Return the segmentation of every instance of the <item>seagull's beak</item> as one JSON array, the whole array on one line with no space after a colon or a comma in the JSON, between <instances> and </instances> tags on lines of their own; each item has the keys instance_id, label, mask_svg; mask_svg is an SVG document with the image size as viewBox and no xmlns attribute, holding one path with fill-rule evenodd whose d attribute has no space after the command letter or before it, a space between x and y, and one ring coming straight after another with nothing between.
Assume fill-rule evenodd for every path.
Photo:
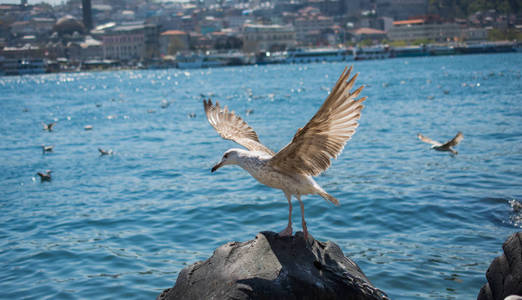
<instances>
[{"instance_id":1,"label":"seagull's beak","mask_svg":"<svg viewBox=\"0 0 522 300\"><path fill-rule=\"evenodd\" d=\"M223 163L224 162L221 162L212 167L211 171L212 173L214 172L221 167L222 167Z\"/></svg>"}]
</instances>

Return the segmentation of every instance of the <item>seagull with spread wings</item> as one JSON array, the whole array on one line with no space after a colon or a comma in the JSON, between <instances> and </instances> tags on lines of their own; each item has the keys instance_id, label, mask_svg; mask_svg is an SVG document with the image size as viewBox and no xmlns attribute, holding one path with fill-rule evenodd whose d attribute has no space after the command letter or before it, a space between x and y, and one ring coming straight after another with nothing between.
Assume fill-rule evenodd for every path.
<instances>
[{"instance_id":1,"label":"seagull with spread wings","mask_svg":"<svg viewBox=\"0 0 522 300\"><path fill-rule=\"evenodd\" d=\"M426 143L430 144L433 146L431 148L436 150L439 151L450 151L450 152L455 155L459 153L457 151L453 149L453 147L460 143L463 139L463 134L459 131L456 136L452 139L443 144L439 142L433 140L419 133L418 133L417 137L422 141Z\"/></svg>"},{"instance_id":2,"label":"seagull with spread wings","mask_svg":"<svg viewBox=\"0 0 522 300\"><path fill-rule=\"evenodd\" d=\"M239 144L249 150L235 148L227 150L219 163L210 170L214 172L225 165L238 165L247 171L256 179L263 184L283 191L289 204L288 226L278 234L282 236L292 236L292 209L291 196L294 195L298 200L301 208L302 226L306 240L308 233L304 216L304 206L301 200L302 195L313 194L318 195L338 206L339 201L328 193L316 183L312 176L317 176L330 166L332 158L336 158L342 151L346 143L355 132L363 107L362 103L367 97L356 99L362 90L363 86L350 93L358 74L349 79L352 68L344 70L331 92L314 116L303 128L299 128L290 143L275 153L261 143L255 131L241 118L226 107L222 108L217 101L214 105L211 100L204 100L204 108L208 121L224 139L231 140Z\"/></svg>"}]
</instances>

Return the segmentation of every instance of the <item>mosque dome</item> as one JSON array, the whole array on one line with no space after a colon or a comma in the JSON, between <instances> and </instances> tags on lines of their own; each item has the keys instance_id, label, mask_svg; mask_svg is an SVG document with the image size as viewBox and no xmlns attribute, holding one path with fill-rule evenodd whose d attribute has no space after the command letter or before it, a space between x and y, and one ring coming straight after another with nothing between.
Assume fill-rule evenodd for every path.
<instances>
[{"instance_id":1,"label":"mosque dome","mask_svg":"<svg viewBox=\"0 0 522 300\"><path fill-rule=\"evenodd\" d=\"M54 26L52 31L58 32L59 35L65 35L67 34L72 35L74 32L83 33L85 32L85 27L82 22L78 20L72 16L68 15L67 15L59 19L58 20Z\"/></svg>"}]
</instances>

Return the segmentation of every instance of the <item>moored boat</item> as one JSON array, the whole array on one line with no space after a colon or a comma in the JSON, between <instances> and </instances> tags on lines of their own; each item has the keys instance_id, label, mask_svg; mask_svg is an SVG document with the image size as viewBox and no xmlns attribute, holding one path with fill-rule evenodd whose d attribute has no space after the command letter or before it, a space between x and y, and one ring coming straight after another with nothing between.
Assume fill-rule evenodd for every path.
<instances>
[{"instance_id":1,"label":"moored boat","mask_svg":"<svg viewBox=\"0 0 522 300\"><path fill-rule=\"evenodd\" d=\"M42 59L7 59L2 62L2 70L5 75L17 75L38 74L42 74L46 72L46 62Z\"/></svg>"},{"instance_id":2,"label":"moored boat","mask_svg":"<svg viewBox=\"0 0 522 300\"><path fill-rule=\"evenodd\" d=\"M383 59L389 58L391 53L390 54L389 48L388 46L380 45L376 46L368 47L358 47L354 52L354 59L357 60Z\"/></svg>"},{"instance_id":3,"label":"moored boat","mask_svg":"<svg viewBox=\"0 0 522 300\"><path fill-rule=\"evenodd\" d=\"M301 49L291 50L287 52L287 57L285 60L286 63L301 63L322 62L345 61L349 61L354 59L351 49L339 48L341 49L329 48L318 48L314 49Z\"/></svg>"}]
</instances>

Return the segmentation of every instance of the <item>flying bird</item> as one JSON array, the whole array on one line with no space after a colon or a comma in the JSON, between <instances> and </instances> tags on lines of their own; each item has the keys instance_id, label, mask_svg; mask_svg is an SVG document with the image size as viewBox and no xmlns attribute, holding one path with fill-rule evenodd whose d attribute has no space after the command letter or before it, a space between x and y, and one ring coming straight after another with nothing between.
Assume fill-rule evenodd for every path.
<instances>
[{"instance_id":1,"label":"flying bird","mask_svg":"<svg viewBox=\"0 0 522 300\"><path fill-rule=\"evenodd\" d=\"M261 143L256 133L243 119L236 115L234 111L229 111L227 107L221 108L218 102L213 104L211 100L204 100L204 108L208 121L224 139L231 140L248 149L231 148L225 152L220 162L215 165L210 171L214 172L225 165L238 165L261 183L270 187L283 190L289 205L288 226L278 234L281 236L292 236L292 207L291 198L293 194L298 200L301 208L302 226L305 238L309 237L304 215L304 206L301 200L301 195L314 194L320 196L336 205L340 202L316 183L312 176L317 176L330 166L332 158L336 158L342 151L346 143L355 132L363 107L362 103L367 97L356 99L362 90L363 85L353 92L349 92L354 85L357 74L348 81L352 68L344 70L331 92L317 112L303 128L299 128L291 142L276 153L271 150Z\"/></svg>"},{"instance_id":2,"label":"flying bird","mask_svg":"<svg viewBox=\"0 0 522 300\"><path fill-rule=\"evenodd\" d=\"M463 134L459 131L456 136L452 139L443 144L439 142L433 140L419 133L418 133L417 137L422 141L426 143L430 144L433 146L431 148L436 150L439 151L449 151L453 154L458 154L458 152L451 147L453 147L460 143L463 139Z\"/></svg>"},{"instance_id":3,"label":"flying bird","mask_svg":"<svg viewBox=\"0 0 522 300\"><path fill-rule=\"evenodd\" d=\"M43 122L42 121L43 130L51 132L49 131L52 131L53 128L56 123L55 122L47 124Z\"/></svg>"},{"instance_id":4,"label":"flying bird","mask_svg":"<svg viewBox=\"0 0 522 300\"><path fill-rule=\"evenodd\" d=\"M51 175L52 171L47 169L45 173L37 172L37 176L38 174L41 180L41 182L47 181L51 181Z\"/></svg>"}]
</instances>

